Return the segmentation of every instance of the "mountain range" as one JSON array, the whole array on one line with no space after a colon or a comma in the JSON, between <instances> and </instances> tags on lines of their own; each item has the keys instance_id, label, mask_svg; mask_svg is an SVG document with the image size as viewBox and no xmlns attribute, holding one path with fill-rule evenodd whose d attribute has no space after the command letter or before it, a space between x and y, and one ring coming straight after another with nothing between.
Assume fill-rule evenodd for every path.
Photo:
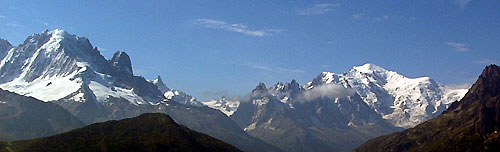
<instances>
[{"instance_id":1,"label":"mountain range","mask_svg":"<svg viewBox=\"0 0 500 152\"><path fill-rule=\"evenodd\" d=\"M152 113L156 112L169 114L176 122L189 128L209 135L229 143L245 151L279 151L279 149L249 135L223 113L205 106L185 104L184 96L178 91L169 89L164 92L158 82L148 81L143 77L134 75L129 56L124 52L116 52L111 59L107 60L102 56L97 48L92 46L87 38L70 34L63 30L58 29L51 31L46 30L40 34L33 34L26 39L23 44L15 47L2 40L0 54L2 58L0 62L0 88L25 96L33 97L44 102L54 103L62 107L84 123L88 124L134 117L144 113ZM173 95L165 96L168 92L174 92Z\"/></svg>"},{"instance_id":2,"label":"mountain range","mask_svg":"<svg viewBox=\"0 0 500 152\"><path fill-rule=\"evenodd\" d=\"M327 72L323 72L311 81L303 85L298 84L295 80L287 83L278 83L268 88L262 82L246 97L229 100L225 98L203 102L207 106L217 109L229 116L247 132L251 135L263 140L287 151L350 151L368 139L414 126L429 119L433 118L443 112L451 103L462 98L468 89L455 89L438 83L428 77L410 78L404 76L393 71L387 70L371 63L353 67L349 72L338 74Z\"/></svg>"},{"instance_id":3,"label":"mountain range","mask_svg":"<svg viewBox=\"0 0 500 152\"><path fill-rule=\"evenodd\" d=\"M166 113L179 124L229 143L244 151L350 151L371 138L412 127L440 114L454 102L461 99L467 91L466 89L455 89L438 83L428 77L410 78L370 63L353 67L350 71L340 74L329 72L323 72L311 81L303 85L298 84L295 80L285 83L278 83L270 87L261 83L246 96L235 98L230 97L202 102L185 92L167 87L159 76L154 80L148 80L143 77L134 75L130 58L125 52L118 51L109 59L104 58L97 47L93 46L87 38L70 34L64 30L56 29L29 36L22 45L12 46L8 41L0 39L0 88L12 92L61 107L84 124L89 124L135 117L145 113ZM26 137L21 136L13 139L31 139L37 137L52 135L62 131L58 131L47 134Z\"/></svg>"},{"instance_id":4,"label":"mountain range","mask_svg":"<svg viewBox=\"0 0 500 152\"><path fill-rule=\"evenodd\" d=\"M452 104L446 111L437 117L427 121L414 127L403 131L372 139L354 151L365 151L374 152L379 151L383 152L388 151L500 151L500 136L499 132L500 126L500 67L495 65L491 65L485 68L475 83L461 100Z\"/></svg>"},{"instance_id":5,"label":"mountain range","mask_svg":"<svg viewBox=\"0 0 500 152\"><path fill-rule=\"evenodd\" d=\"M441 84L428 77L410 78L404 76L396 72L388 70L370 63L353 67L350 71L340 74L329 72L323 72L311 81L304 85L300 86L292 82L292 86L296 87L296 91L283 93L281 89L289 87L290 83L278 83L271 87L271 94L277 96L283 103L287 103L291 96L296 96L299 90L309 90L317 86L332 84L336 84L354 90L368 106L395 126L405 128L412 127L438 115L444 111L451 103L460 99L464 96L467 91L465 88L453 88ZM231 115L237 108L240 101L236 100L229 100L225 99L212 100L201 103L213 108L218 109L228 115Z\"/></svg>"},{"instance_id":6,"label":"mountain range","mask_svg":"<svg viewBox=\"0 0 500 152\"><path fill-rule=\"evenodd\" d=\"M390 133L399 130L387 121L383 119L366 105L359 96L353 91L343 90L347 93L342 93L335 97L323 96L316 96L314 91L322 91L330 86L316 86L321 89L301 90L296 82L292 81L279 90L268 90L264 84L259 84L252 92L248 100L241 101L237 111L230 117L237 123L247 132L251 135L270 143L286 151L348 151L353 149L363 142L373 137ZM273 91L277 91L287 95L291 93L286 102L283 102L278 96L268 93ZM346 88L338 87L338 91ZM307 93L311 94L310 98Z\"/></svg>"},{"instance_id":7,"label":"mountain range","mask_svg":"<svg viewBox=\"0 0 500 152\"><path fill-rule=\"evenodd\" d=\"M161 113L147 113L133 118L129 118L117 121L112 120L106 122L93 124L88 126L58 135L30 140L4 142L0 142L0 151L10 152L13 151L118 151L132 151L143 152L147 151L151 152L162 151L203 151L220 152L224 151L231 152L236 152L240 150L228 144L204 134L188 129L187 127L176 124L172 118L165 114Z\"/></svg>"}]
</instances>

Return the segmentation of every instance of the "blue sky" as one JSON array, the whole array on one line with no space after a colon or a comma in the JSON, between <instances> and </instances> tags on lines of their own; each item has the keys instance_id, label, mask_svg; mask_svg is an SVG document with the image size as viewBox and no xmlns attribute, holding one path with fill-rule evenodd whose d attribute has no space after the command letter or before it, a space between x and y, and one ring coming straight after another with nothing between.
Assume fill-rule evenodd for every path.
<instances>
[{"instance_id":1,"label":"blue sky","mask_svg":"<svg viewBox=\"0 0 500 152\"><path fill-rule=\"evenodd\" d=\"M286 82L296 79L301 85L311 80L323 71L342 73L348 71L351 67L369 62L411 77L430 76L440 83L459 86L466 86L472 84L485 66L492 63L500 64L500 0L434 0L396 1L392 0L368 1L361 0L337 1L266 1L258 3L247 1L146 1L64 1L0 0L0 38L7 39L14 45L22 43L26 37L34 33L40 33L45 29L60 28L79 36L88 37L93 45L99 47L105 58L110 58L114 52L118 50L127 52L131 57L135 73L152 80L159 74L169 87L182 90L203 100L220 97L220 95L243 95L250 92L259 82L264 82L269 86L278 82Z\"/></svg>"}]
</instances>

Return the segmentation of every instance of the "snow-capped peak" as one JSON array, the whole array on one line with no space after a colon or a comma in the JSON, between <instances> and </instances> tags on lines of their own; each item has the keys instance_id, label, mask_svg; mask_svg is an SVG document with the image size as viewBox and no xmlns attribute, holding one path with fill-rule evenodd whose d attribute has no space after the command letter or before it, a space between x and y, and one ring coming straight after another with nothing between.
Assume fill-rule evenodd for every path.
<instances>
[{"instance_id":1,"label":"snow-capped peak","mask_svg":"<svg viewBox=\"0 0 500 152\"><path fill-rule=\"evenodd\" d=\"M160 76L158 76L157 79L153 80L152 83L157 86L161 93L163 93L164 97L169 100L188 105L197 106L202 106L203 104L198 101L197 100L197 99L190 95L179 90L171 89L166 86Z\"/></svg>"},{"instance_id":2,"label":"snow-capped peak","mask_svg":"<svg viewBox=\"0 0 500 152\"><path fill-rule=\"evenodd\" d=\"M214 109L217 109L224 113L225 115L230 116L236 111L240 103L239 101L235 100L227 100L225 96L224 95L221 99L217 100L213 100L202 102L201 102L202 104Z\"/></svg>"},{"instance_id":3,"label":"snow-capped peak","mask_svg":"<svg viewBox=\"0 0 500 152\"><path fill-rule=\"evenodd\" d=\"M323 72L316 78L302 87L308 89L324 84L334 83L342 85L347 88L353 88L360 95L363 100L367 104L386 119L390 120L393 124L399 127L412 127L439 114L452 102L460 99L465 93L467 89L451 89L436 82L429 77L409 78L402 75L394 71L388 70L370 63L359 66L355 66L348 72L341 74L337 74L330 72Z\"/></svg>"},{"instance_id":4,"label":"snow-capped peak","mask_svg":"<svg viewBox=\"0 0 500 152\"><path fill-rule=\"evenodd\" d=\"M366 64L359 66L354 66L353 69L358 71L360 72L367 73L380 72L378 73L382 72L386 72L389 71L381 67L371 63L366 63Z\"/></svg>"},{"instance_id":5,"label":"snow-capped peak","mask_svg":"<svg viewBox=\"0 0 500 152\"><path fill-rule=\"evenodd\" d=\"M68 35L70 34L65 31L66 30L59 29L55 29L51 31L50 32L47 28L42 34L47 35L51 35L53 37L58 38L62 38L67 35Z\"/></svg>"},{"instance_id":6,"label":"snow-capped peak","mask_svg":"<svg viewBox=\"0 0 500 152\"><path fill-rule=\"evenodd\" d=\"M30 36L19 46L9 50L7 55L3 57L0 63L0 87L7 90L28 96L34 97L44 101L54 101L56 100L74 98L74 101L82 102L95 99L100 102L107 102L110 96L118 98L126 99L135 105L150 102L154 103L164 99L162 95L153 84L149 84L143 77L133 77L129 57L124 53L120 52L112 59L114 62L106 60L87 38L74 35L60 29L56 29L51 31L46 30L40 34L34 34ZM124 70L131 74L125 74L120 70ZM87 93L90 96L83 96Z\"/></svg>"},{"instance_id":7,"label":"snow-capped peak","mask_svg":"<svg viewBox=\"0 0 500 152\"><path fill-rule=\"evenodd\" d=\"M159 75L158 77L157 75L157 79L153 80L153 84L155 84L162 93L164 93L170 90L164 83Z\"/></svg>"}]
</instances>

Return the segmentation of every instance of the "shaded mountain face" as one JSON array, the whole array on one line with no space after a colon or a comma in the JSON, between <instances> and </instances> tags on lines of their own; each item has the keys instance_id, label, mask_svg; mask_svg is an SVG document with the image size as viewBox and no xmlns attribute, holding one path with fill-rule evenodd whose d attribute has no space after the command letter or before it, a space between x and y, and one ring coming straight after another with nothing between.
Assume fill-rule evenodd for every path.
<instances>
[{"instance_id":1,"label":"shaded mountain face","mask_svg":"<svg viewBox=\"0 0 500 152\"><path fill-rule=\"evenodd\" d=\"M47 102L56 103L87 124L134 117L144 113L156 112L169 114L176 121L191 128L227 142L245 151L272 151L277 149L272 146L252 137L241 129L229 118L220 112L201 105L189 95L177 90L169 89L161 80L149 81L142 77L133 75L130 57L124 52L116 52L110 60L105 59L96 47L93 47L88 39L67 33L66 31L57 29L29 36L22 44L9 50L0 62L0 88Z\"/></svg>"},{"instance_id":2,"label":"shaded mountain face","mask_svg":"<svg viewBox=\"0 0 500 152\"><path fill-rule=\"evenodd\" d=\"M0 40L0 58L4 58L8 51L13 47L7 40L1 39Z\"/></svg>"},{"instance_id":3,"label":"shaded mountain face","mask_svg":"<svg viewBox=\"0 0 500 152\"><path fill-rule=\"evenodd\" d=\"M109 61L113 64L112 65L118 69L119 69L119 72L125 72L123 73L133 74L131 61L128 55L124 52L119 52L119 51L115 53L114 54L111 60Z\"/></svg>"},{"instance_id":4,"label":"shaded mountain face","mask_svg":"<svg viewBox=\"0 0 500 152\"><path fill-rule=\"evenodd\" d=\"M490 65L484 69L476 82L461 100L452 104L445 112L437 117L407 130L389 135L375 138L360 146L356 151L450 151L500 151L500 136L499 132L500 120L500 67L494 65Z\"/></svg>"},{"instance_id":5,"label":"shaded mountain face","mask_svg":"<svg viewBox=\"0 0 500 152\"><path fill-rule=\"evenodd\" d=\"M236 112L230 116L238 125L251 135L274 145L286 151L350 151L365 141L372 137L390 133L399 129L383 119L367 105L363 101L355 92L337 85L327 86L319 85L314 89L304 89L294 81L284 84L280 83L268 89L262 82L252 91L247 100L239 100L240 104Z\"/></svg>"},{"instance_id":6,"label":"shaded mountain face","mask_svg":"<svg viewBox=\"0 0 500 152\"><path fill-rule=\"evenodd\" d=\"M84 123L79 120L66 110L56 104L43 102L34 98L22 96L17 94L0 89L0 140L4 141L9 140L16 140L31 139L41 137L49 136L79 128L84 126Z\"/></svg>"},{"instance_id":7,"label":"shaded mountain face","mask_svg":"<svg viewBox=\"0 0 500 152\"><path fill-rule=\"evenodd\" d=\"M162 113L150 113L144 114L137 117L116 121L110 121L94 124L65 133L53 136L24 141L16 141L1 144L1 151L96 151L147 151L151 152L162 151L212 151L216 152L223 151L234 152L240 150L224 142L175 123L174 120L167 115Z\"/></svg>"}]
</instances>

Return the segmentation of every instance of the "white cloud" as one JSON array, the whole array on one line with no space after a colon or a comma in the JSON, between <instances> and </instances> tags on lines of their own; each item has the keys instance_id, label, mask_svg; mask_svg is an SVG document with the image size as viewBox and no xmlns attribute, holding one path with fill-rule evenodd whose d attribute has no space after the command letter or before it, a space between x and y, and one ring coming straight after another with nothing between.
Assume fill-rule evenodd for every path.
<instances>
[{"instance_id":1,"label":"white cloud","mask_svg":"<svg viewBox=\"0 0 500 152\"><path fill-rule=\"evenodd\" d=\"M417 18L413 17L409 17L409 18L403 15L382 15L384 16L379 16L372 19L376 22L379 22L387 20L414 20Z\"/></svg>"},{"instance_id":2,"label":"white cloud","mask_svg":"<svg viewBox=\"0 0 500 152\"><path fill-rule=\"evenodd\" d=\"M273 35L271 34L277 33L281 31L280 29L268 29L252 30L247 27L247 25L239 23L235 24L231 24L224 21L209 19L197 19L195 23L197 25L203 26L203 27L207 28L220 29L235 32L241 33L246 35L263 37L264 36Z\"/></svg>"},{"instance_id":3,"label":"white cloud","mask_svg":"<svg viewBox=\"0 0 500 152\"><path fill-rule=\"evenodd\" d=\"M336 3L319 3L321 4L316 4L311 7L303 9L297 10L298 14L301 15L319 15L327 13L335 9L336 8L340 7L340 4Z\"/></svg>"},{"instance_id":4,"label":"white cloud","mask_svg":"<svg viewBox=\"0 0 500 152\"><path fill-rule=\"evenodd\" d=\"M374 21L379 22L386 20L390 19L389 18L389 16L388 15L384 15L382 16L376 17L375 16Z\"/></svg>"},{"instance_id":5,"label":"white cloud","mask_svg":"<svg viewBox=\"0 0 500 152\"><path fill-rule=\"evenodd\" d=\"M475 61L475 63L482 64L499 64L500 66L500 59L483 59Z\"/></svg>"},{"instance_id":6,"label":"white cloud","mask_svg":"<svg viewBox=\"0 0 500 152\"><path fill-rule=\"evenodd\" d=\"M97 46L97 49L100 51L107 51L108 49L100 47L101 46Z\"/></svg>"},{"instance_id":7,"label":"white cloud","mask_svg":"<svg viewBox=\"0 0 500 152\"><path fill-rule=\"evenodd\" d=\"M16 22L8 22L10 23L6 23L5 25L13 27L17 27L22 26Z\"/></svg>"},{"instance_id":8,"label":"white cloud","mask_svg":"<svg viewBox=\"0 0 500 152\"><path fill-rule=\"evenodd\" d=\"M467 44L456 42L445 42L445 44L449 46L450 47L451 47L460 52L464 52L469 50L469 48Z\"/></svg>"},{"instance_id":9,"label":"white cloud","mask_svg":"<svg viewBox=\"0 0 500 152\"><path fill-rule=\"evenodd\" d=\"M446 86L453 89L467 89L471 87L471 84L469 83L464 83L460 84L447 84Z\"/></svg>"},{"instance_id":10,"label":"white cloud","mask_svg":"<svg viewBox=\"0 0 500 152\"><path fill-rule=\"evenodd\" d=\"M455 2L459 7L461 9L465 9L466 7L472 0L455 0Z\"/></svg>"},{"instance_id":11,"label":"white cloud","mask_svg":"<svg viewBox=\"0 0 500 152\"><path fill-rule=\"evenodd\" d=\"M354 95L356 93L353 89L348 89L340 85L336 84L323 84L325 85L316 86L313 88L309 90L303 92L301 96L304 100L304 101L308 101L315 100L315 99L328 97L329 98L340 98Z\"/></svg>"},{"instance_id":12,"label":"white cloud","mask_svg":"<svg viewBox=\"0 0 500 152\"><path fill-rule=\"evenodd\" d=\"M288 73L301 73L305 72L304 70L296 69L289 69L281 67L276 67L260 65L251 65L245 64L247 65L243 65L246 66L261 70L273 72Z\"/></svg>"},{"instance_id":13,"label":"white cloud","mask_svg":"<svg viewBox=\"0 0 500 152\"><path fill-rule=\"evenodd\" d=\"M357 20L361 18L359 17L361 17L365 14L361 13L356 13L358 14L354 14L352 15L353 19Z\"/></svg>"}]
</instances>

